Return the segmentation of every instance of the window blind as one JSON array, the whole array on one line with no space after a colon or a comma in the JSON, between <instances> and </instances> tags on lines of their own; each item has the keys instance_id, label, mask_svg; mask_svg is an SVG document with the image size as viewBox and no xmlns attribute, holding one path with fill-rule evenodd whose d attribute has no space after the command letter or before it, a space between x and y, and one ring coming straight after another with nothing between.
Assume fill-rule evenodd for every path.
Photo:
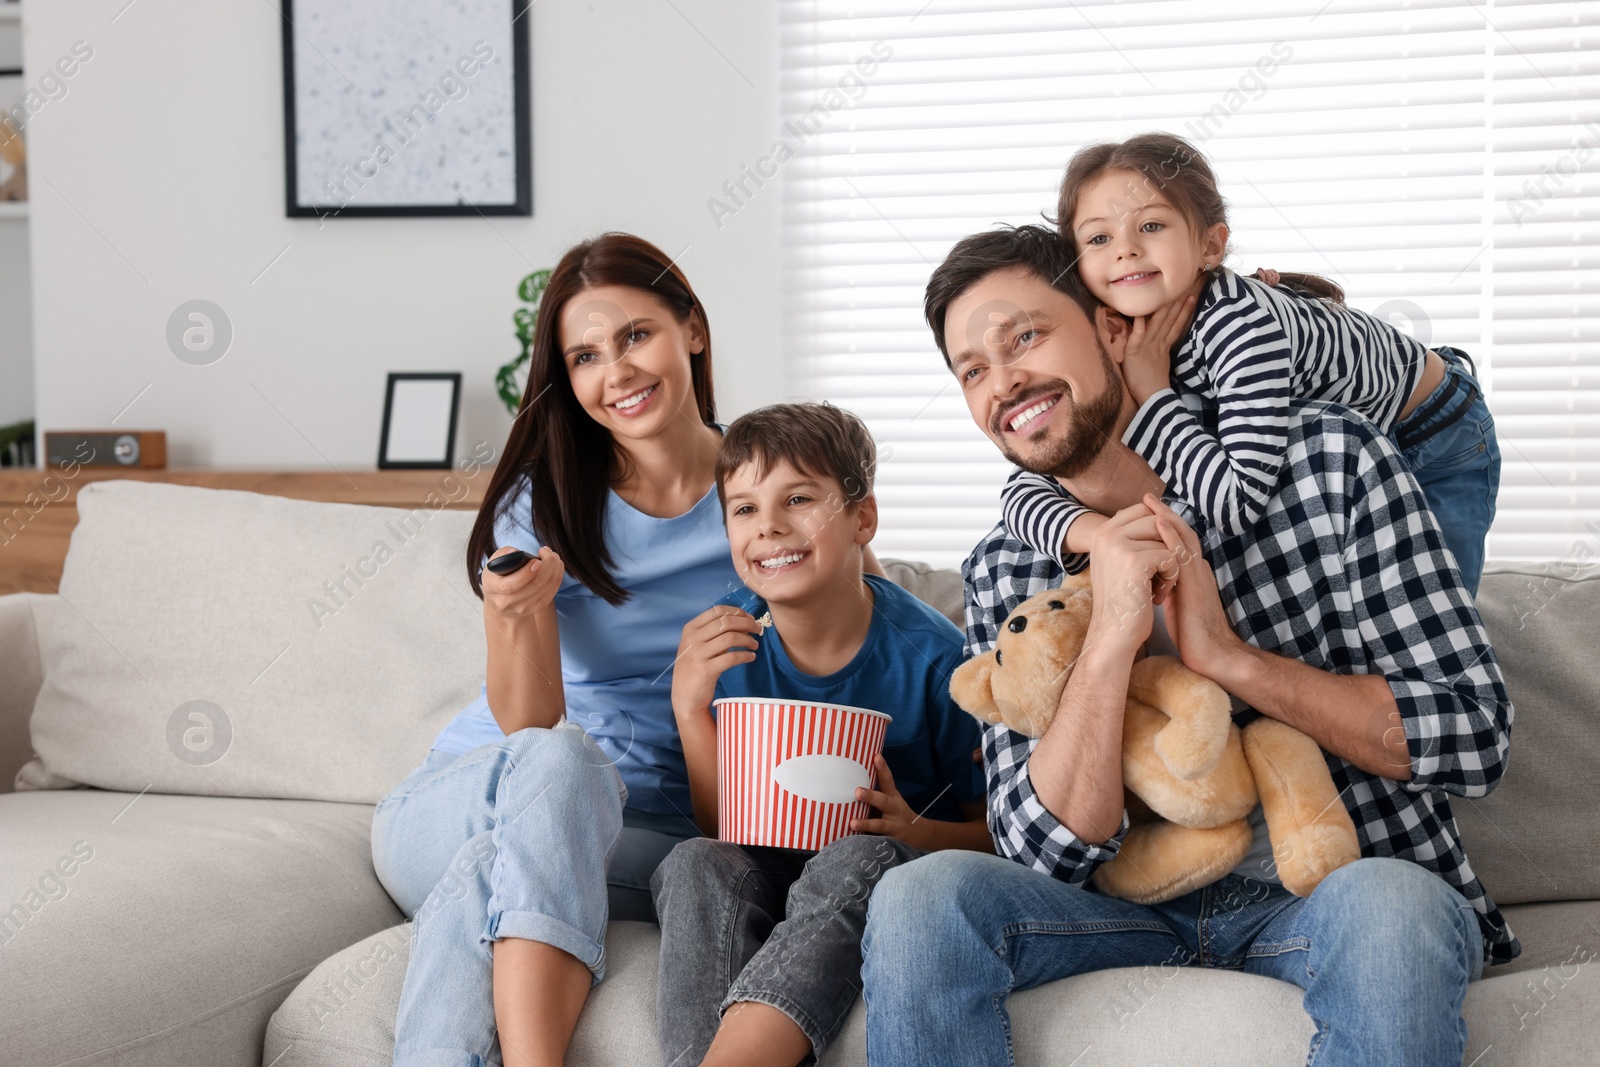
<instances>
[{"instance_id":1,"label":"window blind","mask_svg":"<svg viewBox=\"0 0 1600 1067\"><path fill-rule=\"evenodd\" d=\"M920 315L925 281L957 239L1000 222L1036 221L1052 210L1062 169L1077 147L1159 128L1188 137L1212 159L1230 208L1233 269L1312 270L1340 282L1353 305L1387 317L1427 342L1459 346L1477 359L1506 456L1490 558L1572 556L1583 537L1600 554L1600 128L1600 4L1342 0L1277 3L1076 0L1072 3L789 0L781 7L781 138L767 167L783 170L788 392L829 400L862 414L881 445L879 553L956 565L998 518L998 491L1010 467L974 425Z\"/></svg>"}]
</instances>

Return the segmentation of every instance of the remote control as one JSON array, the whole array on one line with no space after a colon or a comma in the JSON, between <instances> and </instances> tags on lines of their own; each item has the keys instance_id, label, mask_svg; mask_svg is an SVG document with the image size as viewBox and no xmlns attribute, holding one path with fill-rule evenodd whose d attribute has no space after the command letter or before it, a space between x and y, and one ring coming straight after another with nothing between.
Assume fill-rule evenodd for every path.
<instances>
[{"instance_id":1,"label":"remote control","mask_svg":"<svg viewBox=\"0 0 1600 1067\"><path fill-rule=\"evenodd\" d=\"M487 562L487 569L501 576L512 574L519 570L536 557L520 550L516 550L491 559Z\"/></svg>"}]
</instances>

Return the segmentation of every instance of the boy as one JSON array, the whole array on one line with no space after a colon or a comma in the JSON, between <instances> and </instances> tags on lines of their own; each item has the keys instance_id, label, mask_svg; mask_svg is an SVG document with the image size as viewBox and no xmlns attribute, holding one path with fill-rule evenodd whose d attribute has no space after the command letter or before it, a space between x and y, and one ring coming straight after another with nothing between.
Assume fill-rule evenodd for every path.
<instances>
[{"instance_id":1,"label":"boy","mask_svg":"<svg viewBox=\"0 0 1600 1067\"><path fill-rule=\"evenodd\" d=\"M798 1064L825 1051L860 990L861 941L870 890L884 872L933 850L955 848L993 852L982 805L983 787L973 759L978 723L955 707L948 693L949 675L963 659L963 636L948 620L887 580L863 573L863 552L876 530L877 510L871 487L876 451L869 433L857 417L827 404L784 404L761 409L734 421L724 437L715 471L735 567L748 589L727 597L685 626L674 673L672 701L687 763L695 819L709 837L717 832L716 726L710 702L725 695L790 698L870 708L893 716L876 769L876 790L857 790L877 816L855 822L857 832L816 852L736 845L705 838L681 843L651 880L662 931L657 1022L665 1064Z\"/></svg>"}]
</instances>

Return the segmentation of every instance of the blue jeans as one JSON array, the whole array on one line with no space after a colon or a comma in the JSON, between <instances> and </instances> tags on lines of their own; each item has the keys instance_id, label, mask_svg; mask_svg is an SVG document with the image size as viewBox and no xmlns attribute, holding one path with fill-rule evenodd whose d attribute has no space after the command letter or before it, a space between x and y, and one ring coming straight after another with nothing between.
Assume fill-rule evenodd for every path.
<instances>
[{"instance_id":1,"label":"blue jeans","mask_svg":"<svg viewBox=\"0 0 1600 1067\"><path fill-rule=\"evenodd\" d=\"M1467 369L1467 354L1441 345L1434 348L1446 361L1446 377L1406 419L1396 425L1390 434L1419 483L1430 507L1441 526L1445 543L1454 556L1466 588L1476 598L1484 562L1486 537L1495 514L1501 469L1501 455L1492 418L1474 374Z\"/></svg>"},{"instance_id":2,"label":"blue jeans","mask_svg":"<svg viewBox=\"0 0 1600 1067\"><path fill-rule=\"evenodd\" d=\"M501 1063L493 1008L492 943L506 936L540 941L562 949L588 965L598 983L605 972L604 941L607 919L655 920L649 885L655 867L679 841L699 834L691 819L626 810L627 791L615 767L577 724L567 723L552 729L525 729L460 756L435 751L376 806L372 829L373 862L381 884L413 922L410 957L396 1022L395 1064L470 1067Z\"/></svg>"},{"instance_id":3,"label":"blue jeans","mask_svg":"<svg viewBox=\"0 0 1600 1067\"><path fill-rule=\"evenodd\" d=\"M1304 990L1303 1006L1316 1024L1307 1063L1325 1065L1404 1064L1408 1067L1460 1067L1467 1034L1461 1011L1468 984L1483 974L1483 939L1471 905L1439 877L1419 866L1396 858L1365 858L1334 871L1304 900L1274 885L1233 875L1161 905L1142 906L1070 885L1000 857L946 850L889 871L873 892L863 946L868 1055L872 1067L1013 1064L1007 994L1068 976L1115 967L1197 966L1240 970L1293 983Z\"/></svg>"}]
</instances>

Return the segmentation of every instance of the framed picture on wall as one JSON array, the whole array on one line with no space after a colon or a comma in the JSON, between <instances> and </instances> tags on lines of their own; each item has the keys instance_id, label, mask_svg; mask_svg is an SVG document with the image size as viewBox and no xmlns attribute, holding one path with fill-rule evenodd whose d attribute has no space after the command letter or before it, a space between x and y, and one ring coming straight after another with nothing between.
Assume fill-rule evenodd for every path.
<instances>
[{"instance_id":1,"label":"framed picture on wall","mask_svg":"<svg viewBox=\"0 0 1600 1067\"><path fill-rule=\"evenodd\" d=\"M18 202L27 200L26 156L28 112L25 102L27 91L22 71L18 69L0 69L0 202Z\"/></svg>"},{"instance_id":2,"label":"framed picture on wall","mask_svg":"<svg viewBox=\"0 0 1600 1067\"><path fill-rule=\"evenodd\" d=\"M447 469L452 466L462 375L458 372L422 373L390 372L387 379L378 464L379 469Z\"/></svg>"},{"instance_id":3,"label":"framed picture on wall","mask_svg":"<svg viewBox=\"0 0 1600 1067\"><path fill-rule=\"evenodd\" d=\"M532 0L394 0L378 6L364 0L282 0L287 212L292 217L532 215L527 12Z\"/></svg>"}]
</instances>

